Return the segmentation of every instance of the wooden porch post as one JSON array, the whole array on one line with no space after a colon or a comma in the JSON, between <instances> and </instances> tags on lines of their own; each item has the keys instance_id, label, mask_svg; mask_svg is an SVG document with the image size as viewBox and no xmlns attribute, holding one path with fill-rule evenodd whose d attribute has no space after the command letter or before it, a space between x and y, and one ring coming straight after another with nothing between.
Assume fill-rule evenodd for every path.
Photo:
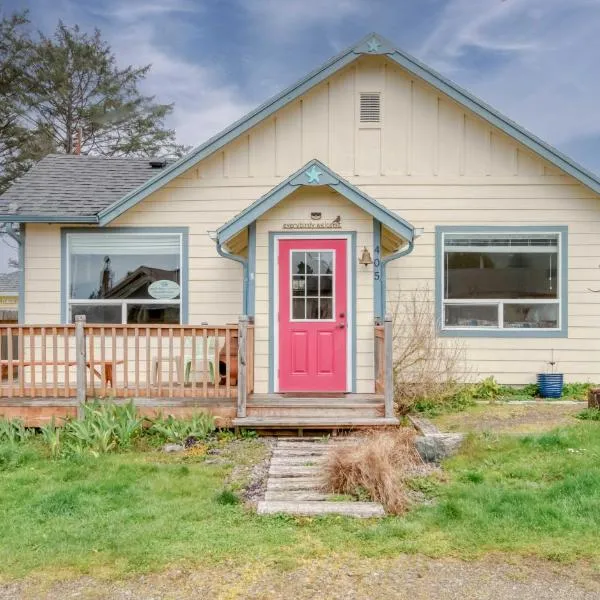
<instances>
[{"instance_id":1,"label":"wooden porch post","mask_svg":"<svg viewBox=\"0 0 600 600\"><path fill-rule=\"evenodd\" d=\"M385 367L384 378L384 393L385 417L390 418L394 417L394 391L393 368L393 329L392 314L386 313L384 320L384 363Z\"/></svg>"},{"instance_id":2,"label":"wooden porch post","mask_svg":"<svg viewBox=\"0 0 600 600\"><path fill-rule=\"evenodd\" d=\"M246 417L247 387L247 343L248 323L249 319L247 315L243 315L239 317L238 332L238 385L237 408L237 417L242 418Z\"/></svg>"},{"instance_id":3,"label":"wooden porch post","mask_svg":"<svg viewBox=\"0 0 600 600\"><path fill-rule=\"evenodd\" d=\"M83 410L82 406L86 401L86 346L85 333L86 315L76 315L75 318L76 331L75 329L76 353L76 376L77 398L78 405L77 408L77 415L80 420L83 416Z\"/></svg>"}]
</instances>

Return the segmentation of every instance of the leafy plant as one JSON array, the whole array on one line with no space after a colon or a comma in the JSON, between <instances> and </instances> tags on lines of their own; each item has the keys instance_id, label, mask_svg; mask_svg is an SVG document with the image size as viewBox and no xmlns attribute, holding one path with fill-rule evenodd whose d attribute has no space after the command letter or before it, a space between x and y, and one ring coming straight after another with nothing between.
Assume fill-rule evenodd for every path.
<instances>
[{"instance_id":1,"label":"leafy plant","mask_svg":"<svg viewBox=\"0 0 600 600\"><path fill-rule=\"evenodd\" d=\"M170 415L166 418L160 417L154 420L150 428L150 433L160 435L167 442L185 444L189 439L198 440L206 440L215 430L215 420L213 416L207 413L195 413L190 419L177 419Z\"/></svg>"},{"instance_id":2,"label":"leafy plant","mask_svg":"<svg viewBox=\"0 0 600 600\"><path fill-rule=\"evenodd\" d=\"M27 440L33 436L33 430L25 427L23 421L19 419L0 419L0 442L21 443Z\"/></svg>"},{"instance_id":3,"label":"leafy plant","mask_svg":"<svg viewBox=\"0 0 600 600\"><path fill-rule=\"evenodd\" d=\"M60 455L61 443L61 433L62 429L56 426L56 422L53 416L51 420L48 424L40 427L40 433L45 444L48 448L52 457L55 458Z\"/></svg>"},{"instance_id":4,"label":"leafy plant","mask_svg":"<svg viewBox=\"0 0 600 600\"><path fill-rule=\"evenodd\" d=\"M600 409L594 408L586 408L586 409L577 414L575 417L581 420L600 421Z\"/></svg>"}]
</instances>

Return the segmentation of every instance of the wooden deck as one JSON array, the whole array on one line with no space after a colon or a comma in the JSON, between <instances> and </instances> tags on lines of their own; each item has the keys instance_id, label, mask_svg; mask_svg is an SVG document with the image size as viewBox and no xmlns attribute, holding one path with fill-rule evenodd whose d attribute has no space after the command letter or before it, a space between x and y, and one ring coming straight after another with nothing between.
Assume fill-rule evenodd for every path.
<instances>
[{"instance_id":1,"label":"wooden deck","mask_svg":"<svg viewBox=\"0 0 600 600\"><path fill-rule=\"evenodd\" d=\"M247 417L236 418L236 400L232 398L132 398L141 414L151 417L161 414L184 418L201 411L210 413L216 417L218 426L289 431L295 433L299 430L325 430L348 429L393 425L398 423L397 419L385 419L383 398L378 395L356 395L350 394L335 398L293 398L276 395L254 395L247 398ZM0 397L0 416L7 418L20 418L26 425L34 427L43 425L53 418L59 422L63 418L76 416L78 403L76 398L10 398ZM117 398L109 400L123 404L128 399Z\"/></svg>"}]
</instances>

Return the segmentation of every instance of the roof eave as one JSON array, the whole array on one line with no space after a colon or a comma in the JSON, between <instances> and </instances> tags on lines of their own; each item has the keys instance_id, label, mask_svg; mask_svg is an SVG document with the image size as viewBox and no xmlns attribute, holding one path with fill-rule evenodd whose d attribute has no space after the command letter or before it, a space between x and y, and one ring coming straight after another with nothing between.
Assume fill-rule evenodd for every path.
<instances>
[{"instance_id":1,"label":"roof eave","mask_svg":"<svg viewBox=\"0 0 600 600\"><path fill-rule=\"evenodd\" d=\"M40 223L57 224L61 223L66 224L98 224L98 217L94 215L79 216L67 215L12 215L0 214L0 222L7 223Z\"/></svg>"},{"instance_id":2,"label":"roof eave","mask_svg":"<svg viewBox=\"0 0 600 600\"><path fill-rule=\"evenodd\" d=\"M329 187L366 212L409 242L413 241L415 236L414 227L409 223L385 207L338 175L317 159L313 159L301 168L253 203L216 231L218 243L224 243L236 235L302 186L311 187ZM321 175L324 179L315 184L306 182L302 179L313 166L322 171Z\"/></svg>"}]
</instances>

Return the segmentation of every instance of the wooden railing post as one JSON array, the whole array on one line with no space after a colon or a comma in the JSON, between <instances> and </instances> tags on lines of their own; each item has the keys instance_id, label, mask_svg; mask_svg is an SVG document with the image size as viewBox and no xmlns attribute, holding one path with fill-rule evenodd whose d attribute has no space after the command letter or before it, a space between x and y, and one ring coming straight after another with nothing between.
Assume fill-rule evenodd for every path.
<instances>
[{"instance_id":1,"label":"wooden railing post","mask_svg":"<svg viewBox=\"0 0 600 600\"><path fill-rule=\"evenodd\" d=\"M394 417L394 391L393 368L393 326L391 314L386 314L384 320L384 362L385 366L384 381L384 393L385 417L390 418Z\"/></svg>"},{"instance_id":2,"label":"wooden railing post","mask_svg":"<svg viewBox=\"0 0 600 600\"><path fill-rule=\"evenodd\" d=\"M247 314L239 317L238 332L238 380L237 413L237 418L242 418L246 417L247 387L247 346L248 318Z\"/></svg>"},{"instance_id":3,"label":"wooden railing post","mask_svg":"<svg viewBox=\"0 0 600 600\"><path fill-rule=\"evenodd\" d=\"M78 418L83 418L83 405L86 401L86 350L85 329L86 319L85 315L75 315L76 366L76 377L77 399L78 406L77 411Z\"/></svg>"}]
</instances>

